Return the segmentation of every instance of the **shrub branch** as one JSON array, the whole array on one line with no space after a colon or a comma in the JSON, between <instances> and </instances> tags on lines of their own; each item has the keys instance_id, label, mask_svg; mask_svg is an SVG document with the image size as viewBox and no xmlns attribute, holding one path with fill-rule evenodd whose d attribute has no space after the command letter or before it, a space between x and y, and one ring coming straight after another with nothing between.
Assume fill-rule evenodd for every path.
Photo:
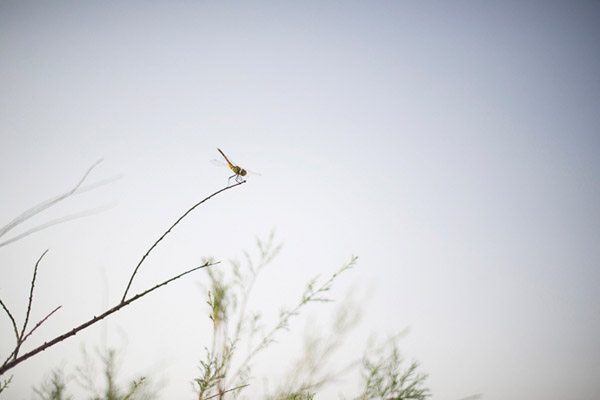
<instances>
[{"instance_id":1,"label":"shrub branch","mask_svg":"<svg viewBox=\"0 0 600 400\"><path fill-rule=\"evenodd\" d=\"M134 278L142 264L153 249L170 233L172 229L197 207L218 194L246 182L243 181L217 191L195 204L176 220L150 247L142 257L134 269L130 277L126 288L120 302L113 307L47 342L18 357L19 349L25 340L41 325L62 306L57 307L36 324L29 332L25 334L29 320L38 267L47 250L40 256L36 263L30 287L29 299L24 323L20 333L13 315L0 298L0 303L11 321L17 342L15 348L7 359L0 367L0 376L22 362L72 336L112 314L153 291L197 270L218 264L219 262L208 261L201 265L187 270L127 299L127 295ZM17 225L25 220L77 192L91 171L100 161L92 165L77 184L69 191L62 195L42 203L23 213L3 228L0 228L0 237Z\"/></svg>"},{"instance_id":2,"label":"shrub branch","mask_svg":"<svg viewBox=\"0 0 600 400\"><path fill-rule=\"evenodd\" d=\"M188 270L162 282L149 289L148 289L113 307L107 310L103 313L94 317L69 331L49 341L21 356L16 358L0 367L0 376L22 362L44 350L70 337L75 335L82 330L98 322L151 292L194 271L214 265L218 264L219 262L210 263L206 261L206 263Z\"/></svg>"}]
</instances>

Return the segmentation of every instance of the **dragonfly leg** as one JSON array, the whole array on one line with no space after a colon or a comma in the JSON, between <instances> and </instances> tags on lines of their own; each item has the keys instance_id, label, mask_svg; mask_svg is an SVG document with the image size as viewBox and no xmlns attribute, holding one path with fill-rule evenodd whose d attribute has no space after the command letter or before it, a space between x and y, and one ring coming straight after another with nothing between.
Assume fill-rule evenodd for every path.
<instances>
[{"instance_id":1,"label":"dragonfly leg","mask_svg":"<svg viewBox=\"0 0 600 400\"><path fill-rule=\"evenodd\" d=\"M235 177L237 177L237 175L235 174L231 176L228 178L228 182L227 184L229 187L230 180Z\"/></svg>"}]
</instances>

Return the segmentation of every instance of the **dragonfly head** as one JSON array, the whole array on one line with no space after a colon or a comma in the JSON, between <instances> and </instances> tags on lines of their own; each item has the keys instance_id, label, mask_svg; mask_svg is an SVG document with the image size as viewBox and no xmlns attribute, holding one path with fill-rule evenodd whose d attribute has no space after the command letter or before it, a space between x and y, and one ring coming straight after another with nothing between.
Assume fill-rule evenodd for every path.
<instances>
[{"instance_id":1,"label":"dragonfly head","mask_svg":"<svg viewBox=\"0 0 600 400\"><path fill-rule=\"evenodd\" d=\"M240 168L239 175L244 176L248 173L247 172L245 169Z\"/></svg>"}]
</instances>

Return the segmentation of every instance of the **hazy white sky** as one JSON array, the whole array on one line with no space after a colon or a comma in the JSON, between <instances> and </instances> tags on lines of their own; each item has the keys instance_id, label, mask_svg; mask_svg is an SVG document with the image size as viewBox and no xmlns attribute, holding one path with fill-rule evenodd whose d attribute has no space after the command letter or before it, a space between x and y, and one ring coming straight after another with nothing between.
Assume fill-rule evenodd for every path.
<instances>
[{"instance_id":1,"label":"hazy white sky","mask_svg":"<svg viewBox=\"0 0 600 400\"><path fill-rule=\"evenodd\" d=\"M485 399L590 399L600 393L600 133L600 2L165 2L0 2L0 222L6 222L31 205L69 188L95 159L104 158L91 180L123 174L121 181L73 199L35 221L40 222L68 213L117 202L111 210L39 233L0 250L0 296L21 318L32 267L42 250L51 249L40 271L33 316L38 318L59 303L64 307L31 341L38 344L118 301L132 267L150 243L187 207L225 184L228 172L210 165L219 146L241 165L263 174L209 202L180 226L146 265L134 287L139 289L197 263L205 255L228 261L253 248L253 236L265 236L274 227L286 246L261 283L256 304L269 316L295 301L309 278L332 271L354 254L361 256L358 267L347 275L333 295L341 297L346 289L368 294L360 336L390 334L408 326L412 331L400 344L406 357L419 359L435 398L452 399L483 392ZM15 368L15 377L6 398L25 399L53 366L73 367L80 359L80 345L125 347L124 372L152 374L164 380L163 398L187 398L209 332L199 273L156 294L96 327ZM0 356L12 348L10 323L0 317ZM273 367L287 363L277 351L261 361ZM297 339L303 328L298 322L290 335Z\"/></svg>"}]
</instances>

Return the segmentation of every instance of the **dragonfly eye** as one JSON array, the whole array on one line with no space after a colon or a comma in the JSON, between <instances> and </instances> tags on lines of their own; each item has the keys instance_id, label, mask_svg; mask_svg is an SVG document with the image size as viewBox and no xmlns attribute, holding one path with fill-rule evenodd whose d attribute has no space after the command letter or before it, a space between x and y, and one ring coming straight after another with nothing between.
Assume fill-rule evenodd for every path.
<instances>
[{"instance_id":1,"label":"dragonfly eye","mask_svg":"<svg viewBox=\"0 0 600 400\"><path fill-rule=\"evenodd\" d=\"M248 172L244 169L241 169L239 174L242 176L245 176L247 173Z\"/></svg>"}]
</instances>

